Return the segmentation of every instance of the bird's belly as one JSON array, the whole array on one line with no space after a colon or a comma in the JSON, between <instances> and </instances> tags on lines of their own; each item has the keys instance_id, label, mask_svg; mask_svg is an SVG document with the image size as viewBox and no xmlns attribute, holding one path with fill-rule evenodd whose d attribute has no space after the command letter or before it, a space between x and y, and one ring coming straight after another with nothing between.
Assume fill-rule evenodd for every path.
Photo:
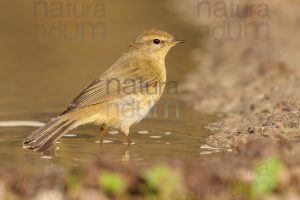
<instances>
[{"instance_id":1,"label":"bird's belly","mask_svg":"<svg viewBox=\"0 0 300 200\"><path fill-rule=\"evenodd\" d=\"M107 102L105 106L106 108L106 116L107 116L104 123L108 126L114 128L130 127L132 125L139 122L140 121L147 116L148 113L154 105L158 100L159 99L159 95L130 95L113 101Z\"/></svg>"}]
</instances>

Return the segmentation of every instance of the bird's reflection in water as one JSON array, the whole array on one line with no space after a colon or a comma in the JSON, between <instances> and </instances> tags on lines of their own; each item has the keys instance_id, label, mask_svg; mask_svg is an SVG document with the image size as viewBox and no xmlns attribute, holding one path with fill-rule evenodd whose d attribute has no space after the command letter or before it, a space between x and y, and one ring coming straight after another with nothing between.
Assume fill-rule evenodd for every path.
<instances>
[{"instance_id":1,"label":"bird's reflection in water","mask_svg":"<svg viewBox=\"0 0 300 200\"><path fill-rule=\"evenodd\" d=\"M127 151L126 149L124 155L122 155L121 160L122 161L130 161L130 152L128 148Z\"/></svg>"},{"instance_id":2,"label":"bird's reflection in water","mask_svg":"<svg viewBox=\"0 0 300 200\"><path fill-rule=\"evenodd\" d=\"M135 143L130 144L124 143L124 145L120 145L120 146L125 148L120 149L119 153L120 152L123 152L119 158L116 158L120 161L125 162L123 161L127 162L132 161L130 155L130 150L131 146ZM110 152L108 148L110 148L105 145L106 144L101 144L100 148L101 150L102 155L105 156L110 156L106 153L113 153L111 152Z\"/></svg>"},{"instance_id":3,"label":"bird's reflection in water","mask_svg":"<svg viewBox=\"0 0 300 200\"><path fill-rule=\"evenodd\" d=\"M131 153L132 147L135 143L131 144L127 144L127 143L113 145L114 141L107 143L100 144L100 143L96 141L97 145L96 152L90 154L90 159L92 159L93 155L97 154L97 157L104 158L108 158L119 161L124 162L142 160L144 159L140 158L136 153L132 158ZM63 146L63 151L59 146L59 144L54 144L54 145L50 147L50 148L43 152L41 152L41 157L42 159L46 159L50 161L59 159L67 157L63 152L66 148L67 147ZM73 161L81 161L84 159L78 159L76 158L77 156L73 154L77 152L72 152L73 155L68 155L71 156Z\"/></svg>"},{"instance_id":4,"label":"bird's reflection in water","mask_svg":"<svg viewBox=\"0 0 300 200\"><path fill-rule=\"evenodd\" d=\"M58 156L58 150L61 148L59 147L55 144L53 145L48 149L45 151L41 152L41 156L42 154L41 158L48 159L49 159L49 160Z\"/></svg>"}]
</instances>

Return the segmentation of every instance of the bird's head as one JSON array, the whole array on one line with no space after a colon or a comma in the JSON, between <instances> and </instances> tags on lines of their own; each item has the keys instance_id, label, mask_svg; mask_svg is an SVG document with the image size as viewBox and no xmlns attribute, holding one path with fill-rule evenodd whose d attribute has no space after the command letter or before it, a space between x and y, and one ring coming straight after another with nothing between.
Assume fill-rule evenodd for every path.
<instances>
[{"instance_id":1,"label":"bird's head","mask_svg":"<svg viewBox=\"0 0 300 200\"><path fill-rule=\"evenodd\" d=\"M183 40L179 40L175 39L175 37L170 34L166 32L155 29L150 29L139 33L133 42L130 46L134 48L135 50L147 55L151 56L155 56L164 58L170 49L177 44L185 42Z\"/></svg>"}]
</instances>

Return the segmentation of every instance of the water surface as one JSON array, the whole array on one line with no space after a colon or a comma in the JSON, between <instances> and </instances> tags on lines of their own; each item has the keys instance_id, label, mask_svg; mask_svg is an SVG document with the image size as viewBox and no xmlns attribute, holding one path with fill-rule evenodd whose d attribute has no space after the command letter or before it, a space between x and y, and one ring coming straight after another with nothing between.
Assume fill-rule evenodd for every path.
<instances>
[{"instance_id":1,"label":"water surface","mask_svg":"<svg viewBox=\"0 0 300 200\"><path fill-rule=\"evenodd\" d=\"M110 131L106 134L102 146L99 142L99 127L91 125L83 126L72 131L58 140L49 156L21 148L22 140L36 127L14 127L0 128L0 163L17 163L21 164L25 161L31 163L43 163L45 159L50 159L66 166L80 165L91 161L94 156L102 155L110 160L121 161L136 161L144 163L166 159L175 158L196 158L200 156L201 149L204 139L211 133L204 127L213 120L213 117L203 116L190 109L186 108L182 105L179 118L174 117L170 118L160 117L146 119L131 128L130 137L134 144L128 146L122 135L115 131ZM53 116L57 113L22 113L15 117L29 117L38 119L44 116ZM6 118L0 115L1 120Z\"/></svg>"}]
</instances>

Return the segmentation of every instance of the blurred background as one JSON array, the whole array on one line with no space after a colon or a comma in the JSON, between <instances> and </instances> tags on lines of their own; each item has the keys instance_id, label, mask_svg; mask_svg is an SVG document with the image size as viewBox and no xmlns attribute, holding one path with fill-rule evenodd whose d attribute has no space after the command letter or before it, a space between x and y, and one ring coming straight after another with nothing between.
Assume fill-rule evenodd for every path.
<instances>
[{"instance_id":1,"label":"blurred background","mask_svg":"<svg viewBox=\"0 0 300 200\"><path fill-rule=\"evenodd\" d=\"M1 26L0 37L1 42L0 77L0 90L3 95L0 100L0 122L22 121L46 122L62 112L71 101L84 87L110 67L119 57L139 32L152 28L164 30L172 34L177 38L187 40L186 44L173 48L166 59L168 81L176 81L179 88L186 73L195 67L195 63L189 53L197 46L198 34L197 30L180 19L181 17L171 9L169 1L132 1L128 2L91 0L87 1L73 0L53 0L49 1L39 0L24 0L22 1L2 1L0 10L1 14L0 21ZM164 100L157 107L161 110L158 118L147 119L132 129L132 136L139 144L134 146L128 151L122 141L122 137L112 133L107 136L108 148L103 152L108 152L108 157L118 160L122 160L124 155L130 160L150 160L163 159L167 156L183 156L199 157L199 148L210 131L204 128L213 117L209 115L200 115L182 102L182 94L165 94L164 99L171 99L175 100L176 105L172 101L168 117L163 116ZM71 166L74 159L87 161L101 151L98 139L98 127L93 126L76 130L62 139L57 159ZM42 156L29 151L24 151L21 147L22 140L36 128L34 127L15 126L6 128L0 129L2 145L0 149L0 159L11 162L23 162L23 158L37 160ZM179 109L180 117L176 118L177 108ZM180 104L180 109L176 104ZM178 154L174 153L174 148ZM129 152L132 157L128 156Z\"/></svg>"},{"instance_id":2,"label":"blurred background","mask_svg":"<svg viewBox=\"0 0 300 200\"><path fill-rule=\"evenodd\" d=\"M10 113L14 111L59 111L64 108L77 93L86 85L114 63L136 34L146 29L153 28L165 30L180 38L186 38L188 42L195 35L190 26L180 22L177 15L167 8L165 1L131 1L127 3L119 1L104 1L92 0L87 2L77 1L45 1L26 0L22 1L1 1L1 59L0 63L1 75L1 92L6 94L0 100L1 113ZM170 68L168 74L170 80L179 80L183 72L192 68L187 54L182 60L182 53L193 46L192 39L187 45L174 50L168 57L167 62Z\"/></svg>"},{"instance_id":3,"label":"blurred background","mask_svg":"<svg viewBox=\"0 0 300 200\"><path fill-rule=\"evenodd\" d=\"M169 183L154 184L150 190L159 196L158 199L175 199L181 195L197 199L269 199L298 199L300 195L298 186L300 182L299 166L300 110L299 92L300 78L299 62L300 34L300 2L296 0L251 0L167 0L155 1L145 0L115 1L97 0L2 0L0 8L0 124L0 162L10 166L24 163L29 169L33 166L79 167L88 165L97 157L96 162L90 166L95 174L103 168L120 173L131 184L126 194L131 197L134 193L143 194L139 186L147 183L144 172L138 166L147 167L159 162L168 163L169 168L158 168L156 172L149 176L151 180L170 180L178 185L169 190ZM165 93L161 102L170 99L180 103L180 118L175 117L176 111L172 110L169 117L162 116L146 119L132 128L130 136L135 143L129 147L125 145L122 137L113 132L107 134L105 144L101 146L97 135L98 127L86 126L73 131L59 140L55 151L48 155L42 155L21 149L21 141L36 128L30 125L20 126L14 121L45 122L60 113L83 88L115 62L137 33L150 28L160 29L170 33L179 39L184 39L186 43L171 50L166 59L168 81L177 81L179 89L178 95ZM267 171L272 173L265 176L258 173L261 163L266 163ZM115 164L107 163L102 158L107 158L122 165L121 169L115 168ZM88 176L86 182L95 186L95 176ZM17 178L10 185L13 189ZM174 176L172 169L180 173ZM260 182L268 183L260 188ZM32 174L37 174L34 170L29 170ZM178 175L177 181L172 179ZM14 126L8 127L8 122ZM28 191L23 184L23 190Z\"/></svg>"}]
</instances>

